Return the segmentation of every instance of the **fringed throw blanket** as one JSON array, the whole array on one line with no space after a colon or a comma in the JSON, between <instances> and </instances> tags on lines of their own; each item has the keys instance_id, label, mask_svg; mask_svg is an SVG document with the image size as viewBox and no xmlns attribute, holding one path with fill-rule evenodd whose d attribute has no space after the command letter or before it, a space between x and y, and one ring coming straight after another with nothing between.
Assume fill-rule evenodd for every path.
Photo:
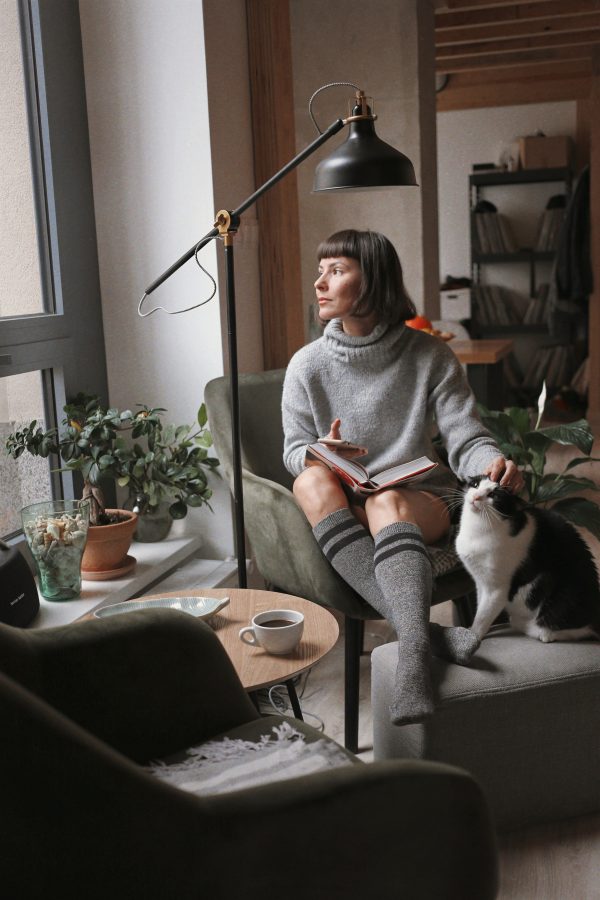
<instances>
[{"instance_id":1,"label":"fringed throw blanket","mask_svg":"<svg viewBox=\"0 0 600 900\"><path fill-rule=\"evenodd\" d=\"M273 727L271 735L263 735L258 742L227 738L202 744L186 750L187 758L182 762L171 764L160 762L148 767L151 773L183 790L202 795L223 793L305 775L324 769L351 764L350 760L337 745L323 739L307 743L303 734L287 723Z\"/></svg>"}]
</instances>

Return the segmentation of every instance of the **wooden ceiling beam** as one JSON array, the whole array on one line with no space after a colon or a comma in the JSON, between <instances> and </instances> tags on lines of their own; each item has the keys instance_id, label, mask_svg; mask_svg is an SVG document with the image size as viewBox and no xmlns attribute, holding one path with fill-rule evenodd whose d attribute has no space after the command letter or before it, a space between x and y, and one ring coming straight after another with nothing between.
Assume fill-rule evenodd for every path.
<instances>
[{"instance_id":1,"label":"wooden ceiling beam","mask_svg":"<svg viewBox=\"0 0 600 900\"><path fill-rule=\"evenodd\" d=\"M487 70L485 74L486 80L492 82L502 82L515 79L521 80L525 83L531 79L538 80L538 79L559 80L564 77L580 76L591 77L591 65L590 60L563 62L558 73L555 63L547 63L532 67L527 65L523 65L510 70L501 68ZM450 79L450 84L481 84L481 74L476 72L465 72L452 75Z\"/></svg>"},{"instance_id":2,"label":"wooden ceiling beam","mask_svg":"<svg viewBox=\"0 0 600 900\"><path fill-rule=\"evenodd\" d=\"M498 41L471 43L447 46L443 45L436 48L436 60L440 61L460 57L500 54L515 51L571 46L582 44L600 43L600 23L598 27L579 32L575 32L509 39Z\"/></svg>"},{"instance_id":3,"label":"wooden ceiling beam","mask_svg":"<svg viewBox=\"0 0 600 900\"><path fill-rule=\"evenodd\" d=\"M434 0L434 9L436 13L457 12L465 10L469 11L514 6L518 4L514 0ZM519 4L530 6L540 3L547 3L549 0L528 0L527 4Z\"/></svg>"},{"instance_id":4,"label":"wooden ceiling beam","mask_svg":"<svg viewBox=\"0 0 600 900\"><path fill-rule=\"evenodd\" d=\"M565 62L559 66L546 63L531 67L527 66L486 70L484 80L481 72L463 72L451 75L447 85L437 96L437 110L443 111L533 103L556 102L583 99L589 96L591 81L591 61Z\"/></svg>"},{"instance_id":5,"label":"wooden ceiling beam","mask_svg":"<svg viewBox=\"0 0 600 900\"><path fill-rule=\"evenodd\" d=\"M474 8L458 12L444 12L436 11L435 16L435 29L457 29L474 27L487 24L497 25L531 21L546 18L552 19L557 18L578 16L600 11L600 0L545 0L545 2L533 3L512 3L500 6L496 4L490 7Z\"/></svg>"},{"instance_id":6,"label":"wooden ceiling beam","mask_svg":"<svg viewBox=\"0 0 600 900\"><path fill-rule=\"evenodd\" d=\"M525 65L537 65L549 62L559 64L564 61L587 59L591 58L592 48L596 45L592 42L572 47L552 48L509 53L474 56L436 61L436 73L450 74L456 72L479 70L490 68L498 68L515 67Z\"/></svg>"},{"instance_id":7,"label":"wooden ceiling beam","mask_svg":"<svg viewBox=\"0 0 600 900\"><path fill-rule=\"evenodd\" d=\"M451 29L435 27L435 40L436 46L442 46L483 41L494 41L502 39L539 36L569 32L579 32L583 30L600 27L600 11L578 16L546 17L531 21L520 21L505 23L474 25L470 27Z\"/></svg>"},{"instance_id":8,"label":"wooden ceiling beam","mask_svg":"<svg viewBox=\"0 0 600 900\"><path fill-rule=\"evenodd\" d=\"M525 91L523 84L516 80L500 84L491 82L476 86L448 88L437 96L437 111L441 112L477 108L513 106L535 103L559 102L583 99L589 95L591 78L563 79L557 82L539 81L533 82Z\"/></svg>"}]
</instances>

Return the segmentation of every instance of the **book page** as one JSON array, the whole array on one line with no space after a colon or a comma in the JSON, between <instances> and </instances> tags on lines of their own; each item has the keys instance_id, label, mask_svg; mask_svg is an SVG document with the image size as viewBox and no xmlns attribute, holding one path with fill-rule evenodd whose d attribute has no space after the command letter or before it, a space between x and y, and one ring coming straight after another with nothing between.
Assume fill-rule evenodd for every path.
<instances>
[{"instance_id":1,"label":"book page","mask_svg":"<svg viewBox=\"0 0 600 900\"><path fill-rule=\"evenodd\" d=\"M424 456L409 462L390 468L371 477L371 481L377 485L383 485L387 483L416 476L420 474L424 474L437 465L428 458Z\"/></svg>"},{"instance_id":2,"label":"book page","mask_svg":"<svg viewBox=\"0 0 600 900\"><path fill-rule=\"evenodd\" d=\"M338 468L343 470L361 484L369 480L369 476L367 470L361 465L350 460L346 459L335 452L330 450L324 444L310 444L308 446L315 456L325 459Z\"/></svg>"}]
</instances>

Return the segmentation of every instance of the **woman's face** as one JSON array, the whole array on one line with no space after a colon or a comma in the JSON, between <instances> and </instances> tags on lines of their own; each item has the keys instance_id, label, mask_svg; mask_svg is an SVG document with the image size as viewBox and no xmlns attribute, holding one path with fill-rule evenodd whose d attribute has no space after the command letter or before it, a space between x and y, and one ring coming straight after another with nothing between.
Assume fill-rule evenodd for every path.
<instances>
[{"instance_id":1,"label":"woman's face","mask_svg":"<svg viewBox=\"0 0 600 900\"><path fill-rule=\"evenodd\" d=\"M319 275L315 283L316 296L319 309L319 315L322 320L328 321L334 318L340 318L344 323L344 328L348 320L353 318L353 310L359 295L362 277L361 269L357 260L347 257L323 258L319 264Z\"/></svg>"}]
</instances>

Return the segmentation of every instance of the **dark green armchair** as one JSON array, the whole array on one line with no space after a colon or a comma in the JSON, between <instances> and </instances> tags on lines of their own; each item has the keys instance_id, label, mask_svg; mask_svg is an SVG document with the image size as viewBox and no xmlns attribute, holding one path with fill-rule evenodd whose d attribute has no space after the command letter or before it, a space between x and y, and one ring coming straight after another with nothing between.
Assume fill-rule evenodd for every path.
<instances>
[{"instance_id":1,"label":"dark green armchair","mask_svg":"<svg viewBox=\"0 0 600 900\"><path fill-rule=\"evenodd\" d=\"M360 658L365 620L382 618L334 570L321 552L306 518L296 503L291 490L293 478L283 465L283 433L281 411L282 386L285 370L281 369L261 373L240 375L239 385L243 491L246 529L257 566L268 587L305 598L343 614L345 618L345 746L355 753L358 748L358 717ZM205 397L211 431L225 474L231 479L232 462L231 409L228 378L220 377L206 384ZM461 620L468 624L470 597L474 583L463 569L435 578L432 604L452 600L457 607Z\"/></svg>"},{"instance_id":2,"label":"dark green armchair","mask_svg":"<svg viewBox=\"0 0 600 900\"><path fill-rule=\"evenodd\" d=\"M148 610L110 619L87 621L53 629L26 631L0 625L0 730L2 737L0 844L1 849L1 896L20 900L59 897L63 900L185 900L201 897L226 900L282 895L289 899L356 897L482 900L495 897L497 882L496 846L488 810L480 788L467 772L441 764L417 761L364 764L347 754L353 764L286 781L212 797L188 794L151 775L143 765L206 740L225 735L255 741L283 719L274 715L261 719L245 692L222 645L209 626L174 610ZM311 741L323 736L300 721L291 721Z\"/></svg>"}]
</instances>

